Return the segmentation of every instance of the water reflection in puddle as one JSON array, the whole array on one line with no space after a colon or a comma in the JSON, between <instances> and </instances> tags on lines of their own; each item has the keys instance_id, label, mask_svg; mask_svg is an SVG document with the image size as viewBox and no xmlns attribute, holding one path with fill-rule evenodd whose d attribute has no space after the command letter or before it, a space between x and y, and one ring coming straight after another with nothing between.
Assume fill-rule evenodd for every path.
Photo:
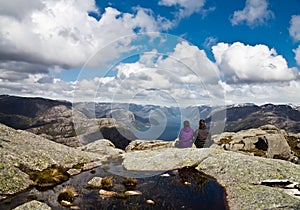
<instances>
[{"instance_id":1,"label":"water reflection in puddle","mask_svg":"<svg viewBox=\"0 0 300 210\"><path fill-rule=\"evenodd\" d=\"M161 172L142 172L128 171L124 170L120 163L120 160L108 162L106 166L97 168L91 171L87 171L73 177L62 184L57 186L52 189L44 191L38 191L34 188L19 194L11 198L12 202L6 205L2 200L0 203L0 209L11 209L32 199L32 194L38 200L45 202L54 209L66 209L57 202L58 193L63 189L69 187L74 188L77 193L79 193L79 197L75 197L74 205L86 210L111 209L204 209L219 210L226 209L225 194L224 190L213 180L206 177L201 174L196 170L192 168L175 171L164 172L165 176L161 176ZM137 196L130 196L125 199L121 199L112 197L108 198L99 197L99 189L91 189L86 186L87 182L95 176L103 177L108 176L113 177L114 183L113 191L120 192L126 190L122 184L124 177L135 177L138 181L136 190L141 191L143 195ZM149 199L153 200L156 204L150 205L145 202Z\"/></svg>"}]
</instances>

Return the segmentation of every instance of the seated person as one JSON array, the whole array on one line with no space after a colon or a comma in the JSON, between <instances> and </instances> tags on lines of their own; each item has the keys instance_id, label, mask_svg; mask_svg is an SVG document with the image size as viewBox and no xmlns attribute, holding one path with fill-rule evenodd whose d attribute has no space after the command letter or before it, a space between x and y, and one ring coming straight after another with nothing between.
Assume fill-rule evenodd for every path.
<instances>
[{"instance_id":1,"label":"seated person","mask_svg":"<svg viewBox=\"0 0 300 210\"><path fill-rule=\"evenodd\" d=\"M192 147L193 143L192 139L194 134L193 129L190 128L190 124L187 120L183 122L183 126L184 126L181 130L179 136L179 140L180 141L176 142L175 146L179 148L183 148Z\"/></svg>"}]
</instances>

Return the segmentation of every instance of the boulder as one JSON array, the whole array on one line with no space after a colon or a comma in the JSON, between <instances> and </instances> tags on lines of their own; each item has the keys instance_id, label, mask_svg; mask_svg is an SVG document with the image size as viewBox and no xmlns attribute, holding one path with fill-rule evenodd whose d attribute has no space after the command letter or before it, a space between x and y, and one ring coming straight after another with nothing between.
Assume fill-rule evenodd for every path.
<instances>
[{"instance_id":1,"label":"boulder","mask_svg":"<svg viewBox=\"0 0 300 210\"><path fill-rule=\"evenodd\" d=\"M106 139L112 142L115 147L124 150L129 144L132 140L136 140L137 139L133 133L130 130L123 126L118 125L108 126L103 126L99 127L99 125L94 125L90 127L89 127L83 132L78 137L78 138L81 143L81 144L86 145L95 141L102 139Z\"/></svg>"},{"instance_id":2,"label":"boulder","mask_svg":"<svg viewBox=\"0 0 300 210\"><path fill-rule=\"evenodd\" d=\"M281 130L276 127L272 125L265 125L255 129L243 130L236 133L232 132L227 132L217 135L212 136L212 138L217 145L221 148L226 150L237 151L250 154L252 155L273 158L288 160L294 160L295 158L293 153L289 145L288 140L288 135L285 131ZM217 148L216 144L212 148Z\"/></svg>"},{"instance_id":3,"label":"boulder","mask_svg":"<svg viewBox=\"0 0 300 210\"><path fill-rule=\"evenodd\" d=\"M141 151L137 151L126 153L122 155L124 159L122 164L124 168L128 170L149 171L165 171L183 168L183 167L188 166L194 166L199 164L203 159L207 158L207 157L216 150L205 148L201 149L189 148L183 148L185 149L177 148L166 148L164 149L151 150Z\"/></svg>"},{"instance_id":4,"label":"boulder","mask_svg":"<svg viewBox=\"0 0 300 210\"><path fill-rule=\"evenodd\" d=\"M106 139L101 139L88 144L79 148L80 150L90 152L96 153L105 156L111 156L118 155L124 153L124 151L120 149L114 147L116 146L110 141Z\"/></svg>"},{"instance_id":5,"label":"boulder","mask_svg":"<svg viewBox=\"0 0 300 210\"><path fill-rule=\"evenodd\" d=\"M160 140L135 140L131 142L130 143L125 149L126 152L136 151L143 150L151 150L156 149L167 148L174 147L174 143L172 140L171 142Z\"/></svg>"},{"instance_id":6,"label":"boulder","mask_svg":"<svg viewBox=\"0 0 300 210\"><path fill-rule=\"evenodd\" d=\"M13 209L16 210L28 210L32 209L45 210L49 210L53 209L46 204L35 200L32 201L28 202L21 205Z\"/></svg>"},{"instance_id":7,"label":"boulder","mask_svg":"<svg viewBox=\"0 0 300 210\"><path fill-rule=\"evenodd\" d=\"M100 177L94 177L89 181L88 180L87 186L89 187L96 188L100 188L102 187L102 183L101 185L102 178Z\"/></svg>"}]
</instances>

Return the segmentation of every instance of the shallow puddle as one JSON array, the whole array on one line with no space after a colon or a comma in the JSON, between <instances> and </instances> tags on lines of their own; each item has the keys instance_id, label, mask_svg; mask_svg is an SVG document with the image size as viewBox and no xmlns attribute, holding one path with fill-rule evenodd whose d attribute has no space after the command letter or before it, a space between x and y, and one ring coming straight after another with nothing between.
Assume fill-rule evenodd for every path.
<instances>
[{"instance_id":1,"label":"shallow puddle","mask_svg":"<svg viewBox=\"0 0 300 210\"><path fill-rule=\"evenodd\" d=\"M108 209L202 209L219 210L226 209L225 193L222 187L217 184L214 180L204 176L196 170L192 168L185 168L181 170L163 172L164 176L161 176L162 172L136 172L124 170L120 164L120 161L111 161L105 166L97 168L93 170L84 172L71 178L67 181L50 189L43 191L38 191L35 187L24 192L11 197L11 203L0 202L0 209L11 209L21 204L29 201L35 199L46 203L54 209L67 209L58 203L57 198L60 191L65 188L74 188L79 195L75 200L73 204L85 210ZM120 192L126 190L122 184L124 177L135 177L138 183L135 189L142 192L142 195L136 196L130 196L125 199L110 197L103 198L99 194L99 189L93 189L86 186L87 182L95 176L104 177L113 177L114 184L113 191ZM155 202L150 205L145 202L149 199Z\"/></svg>"}]
</instances>

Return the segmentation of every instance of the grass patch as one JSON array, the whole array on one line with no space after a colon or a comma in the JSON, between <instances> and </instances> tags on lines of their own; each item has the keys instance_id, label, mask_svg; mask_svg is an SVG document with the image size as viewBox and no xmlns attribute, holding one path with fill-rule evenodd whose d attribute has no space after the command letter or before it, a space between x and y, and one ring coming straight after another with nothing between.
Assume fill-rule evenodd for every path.
<instances>
[{"instance_id":1,"label":"grass patch","mask_svg":"<svg viewBox=\"0 0 300 210\"><path fill-rule=\"evenodd\" d=\"M102 177L101 184L102 187L101 188L105 190L111 190L113 187L113 178L111 177L104 177L103 179Z\"/></svg>"},{"instance_id":2,"label":"grass patch","mask_svg":"<svg viewBox=\"0 0 300 210\"><path fill-rule=\"evenodd\" d=\"M61 166L55 166L46 169L42 171L32 171L28 172L28 174L30 178L38 187L45 188L54 186L68 180L69 178L69 174L67 173L67 169Z\"/></svg>"},{"instance_id":3,"label":"grass patch","mask_svg":"<svg viewBox=\"0 0 300 210\"><path fill-rule=\"evenodd\" d=\"M124 193L126 192L120 192L118 193L117 193L113 195L115 198L121 199L125 199L129 196Z\"/></svg>"},{"instance_id":4,"label":"grass patch","mask_svg":"<svg viewBox=\"0 0 300 210\"><path fill-rule=\"evenodd\" d=\"M123 182L122 182L126 189L128 190L132 190L136 188L138 182L137 179L128 177L127 177L125 178L124 178Z\"/></svg>"},{"instance_id":5,"label":"grass patch","mask_svg":"<svg viewBox=\"0 0 300 210\"><path fill-rule=\"evenodd\" d=\"M84 165L84 163L79 163L75 165L71 168L76 169L82 169Z\"/></svg>"},{"instance_id":6,"label":"grass patch","mask_svg":"<svg viewBox=\"0 0 300 210\"><path fill-rule=\"evenodd\" d=\"M65 201L69 201L67 202L73 203L75 196L77 196L77 194L73 188L67 188L65 189L64 189L59 193L58 198L59 199L57 199L60 204L63 200Z\"/></svg>"}]
</instances>

